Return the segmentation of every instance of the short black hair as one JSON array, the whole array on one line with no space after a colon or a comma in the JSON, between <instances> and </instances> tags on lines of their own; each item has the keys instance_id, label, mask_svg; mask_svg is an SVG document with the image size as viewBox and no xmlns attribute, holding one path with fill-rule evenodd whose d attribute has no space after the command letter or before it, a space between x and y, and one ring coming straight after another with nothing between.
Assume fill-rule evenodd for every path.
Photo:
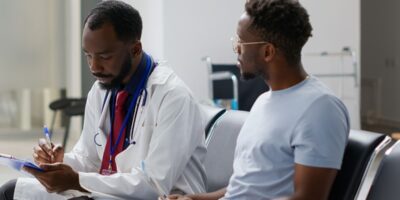
<instances>
[{"instance_id":1,"label":"short black hair","mask_svg":"<svg viewBox=\"0 0 400 200\"><path fill-rule=\"evenodd\" d=\"M289 63L296 64L301 63L301 51L310 36L312 36L312 27L309 21L309 16L307 12L300 4L297 0L250 0L246 2L245 7L246 12L252 19L252 23L250 27L257 31L264 40L271 43L281 50Z\"/></svg>"},{"instance_id":2,"label":"short black hair","mask_svg":"<svg viewBox=\"0 0 400 200\"><path fill-rule=\"evenodd\" d=\"M95 8L93 8L85 19L84 24L88 23L88 26L91 30L95 30L102 27L101 26L106 23L109 23L113 26L119 40L125 41L136 40L140 40L142 31L142 20L140 15L138 11L134 8L128 4L121 1L109 0L98 3Z\"/></svg>"}]
</instances>

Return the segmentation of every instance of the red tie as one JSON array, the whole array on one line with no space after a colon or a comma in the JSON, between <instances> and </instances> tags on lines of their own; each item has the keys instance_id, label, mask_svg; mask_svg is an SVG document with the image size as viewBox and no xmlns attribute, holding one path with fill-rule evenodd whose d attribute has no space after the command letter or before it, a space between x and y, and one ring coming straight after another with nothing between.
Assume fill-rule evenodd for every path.
<instances>
[{"instance_id":1,"label":"red tie","mask_svg":"<svg viewBox=\"0 0 400 200\"><path fill-rule=\"evenodd\" d=\"M118 138L126 113L124 106L128 96L128 92L127 92L123 90L117 93L117 96L115 106L115 111L114 115L115 117L113 127L113 138L112 140L113 144L110 144L111 142L110 137L111 139L111 133L109 136L107 140L106 147L105 146L100 173L100 174L107 175L114 174L117 170L115 160L115 156L119 154L123 149L125 138L125 131L126 127L125 127L120 140L116 148L112 157L111 169L109 169L110 163L110 145L114 148Z\"/></svg>"}]
</instances>

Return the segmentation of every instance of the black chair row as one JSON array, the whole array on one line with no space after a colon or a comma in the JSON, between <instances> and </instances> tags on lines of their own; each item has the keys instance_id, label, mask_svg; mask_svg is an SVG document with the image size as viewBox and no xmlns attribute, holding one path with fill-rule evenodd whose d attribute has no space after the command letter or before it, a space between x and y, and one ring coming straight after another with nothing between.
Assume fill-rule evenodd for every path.
<instances>
[{"instance_id":1,"label":"black chair row","mask_svg":"<svg viewBox=\"0 0 400 200\"><path fill-rule=\"evenodd\" d=\"M386 135L372 132L357 130L351 130L345 152L341 169L338 174L331 190L329 199L334 200L343 200L366 199L372 200L389 199L400 199L400 190L396 190L400 182L400 174L396 172L400 167L400 143L390 148L394 143L392 139ZM230 110L224 112L218 116L209 116L207 126L206 137L207 155L205 161L205 168L207 176L207 191L210 192L221 188L227 186L229 179L233 172L233 160L236 143L236 139L244 122L248 116L248 112L242 111L234 111ZM207 107L202 108L207 110Z\"/></svg>"}]
</instances>

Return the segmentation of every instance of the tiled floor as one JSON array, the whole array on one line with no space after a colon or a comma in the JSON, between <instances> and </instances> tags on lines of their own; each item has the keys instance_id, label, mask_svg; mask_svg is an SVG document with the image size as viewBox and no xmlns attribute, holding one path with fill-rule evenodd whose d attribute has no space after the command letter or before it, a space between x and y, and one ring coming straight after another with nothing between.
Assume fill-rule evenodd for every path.
<instances>
[{"instance_id":1,"label":"tiled floor","mask_svg":"<svg viewBox=\"0 0 400 200\"><path fill-rule=\"evenodd\" d=\"M36 130L28 131L6 130L0 130L0 153L10 154L18 158L31 160L32 158L33 147L37 144L38 138L43 137L42 131L38 129ZM22 176L26 176L19 172L0 165L0 185L11 179L13 179ZM63 130L55 132L53 139L52 137L54 143L60 143L63 135ZM71 149L76 140L72 138L69 143L66 150Z\"/></svg>"}]
</instances>

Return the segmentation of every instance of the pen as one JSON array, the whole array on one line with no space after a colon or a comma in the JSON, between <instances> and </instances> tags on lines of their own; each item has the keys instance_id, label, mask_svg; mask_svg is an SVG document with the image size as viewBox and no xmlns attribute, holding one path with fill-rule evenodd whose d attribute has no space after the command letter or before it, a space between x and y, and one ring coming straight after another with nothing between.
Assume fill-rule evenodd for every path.
<instances>
[{"instance_id":1,"label":"pen","mask_svg":"<svg viewBox=\"0 0 400 200\"><path fill-rule=\"evenodd\" d=\"M46 125L44 125L43 131L44 133L47 146L51 149L50 150L52 149L51 141L50 137L50 133ZM49 155L51 156L51 161L52 163L54 159L54 155L53 154Z\"/></svg>"},{"instance_id":2,"label":"pen","mask_svg":"<svg viewBox=\"0 0 400 200\"><path fill-rule=\"evenodd\" d=\"M49 148L50 147L51 149L51 143L50 134L48 129L46 125L45 124L43 129L46 141L46 142Z\"/></svg>"},{"instance_id":3,"label":"pen","mask_svg":"<svg viewBox=\"0 0 400 200\"><path fill-rule=\"evenodd\" d=\"M2 154L0 152L0 157L12 159L15 159L15 157L11 156L12 155Z\"/></svg>"}]
</instances>

